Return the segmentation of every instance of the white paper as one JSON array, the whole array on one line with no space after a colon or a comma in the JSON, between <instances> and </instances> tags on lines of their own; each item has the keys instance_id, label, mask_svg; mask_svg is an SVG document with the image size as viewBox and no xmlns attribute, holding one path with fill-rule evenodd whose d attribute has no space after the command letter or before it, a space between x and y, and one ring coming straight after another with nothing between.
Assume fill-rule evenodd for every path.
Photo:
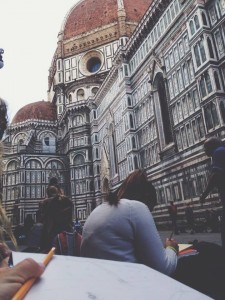
<instances>
[{"instance_id":1,"label":"white paper","mask_svg":"<svg viewBox=\"0 0 225 300\"><path fill-rule=\"evenodd\" d=\"M179 299L184 300L191 300L210 299L210 298L176 281L171 278L143 265L139 264L94 259L66 256L61 256L55 255L48 265L43 275L33 286L24 299L27 300L61 300L74 299L81 300L85 299L90 300L144 300L146 299L175 300ZM29 253L13 252L14 265L25 258L31 257L40 263L46 255Z\"/></svg>"}]
</instances>

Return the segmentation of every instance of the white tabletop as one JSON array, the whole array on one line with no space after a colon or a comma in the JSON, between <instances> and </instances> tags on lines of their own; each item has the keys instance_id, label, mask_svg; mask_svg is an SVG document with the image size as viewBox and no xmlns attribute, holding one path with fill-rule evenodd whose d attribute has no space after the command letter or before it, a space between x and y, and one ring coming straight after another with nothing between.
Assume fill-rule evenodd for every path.
<instances>
[{"instance_id":1,"label":"white tabletop","mask_svg":"<svg viewBox=\"0 0 225 300\"><path fill-rule=\"evenodd\" d=\"M81 300L85 299L90 300L141 300L150 299L154 300L158 299L162 300L175 300L179 299L184 300L191 300L210 299L210 298L182 284L163 274L143 265L139 264L94 259L55 255L50 262L40 280L35 283L25 298L25 300L61 300L74 299ZM38 254L17 252L13 252L14 264L29 256L40 263L46 255Z\"/></svg>"}]
</instances>

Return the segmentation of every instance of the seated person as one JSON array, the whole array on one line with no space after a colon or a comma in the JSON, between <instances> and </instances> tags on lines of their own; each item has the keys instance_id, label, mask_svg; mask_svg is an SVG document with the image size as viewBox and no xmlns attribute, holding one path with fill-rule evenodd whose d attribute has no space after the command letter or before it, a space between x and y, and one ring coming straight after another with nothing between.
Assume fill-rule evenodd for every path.
<instances>
[{"instance_id":1,"label":"seated person","mask_svg":"<svg viewBox=\"0 0 225 300\"><path fill-rule=\"evenodd\" d=\"M43 224L40 217L41 217L40 212L39 210L36 214L36 222L31 229L29 234L27 238L27 246L24 250L23 248L23 252L30 252L39 253L40 251L40 244L42 236L43 226Z\"/></svg>"},{"instance_id":2,"label":"seated person","mask_svg":"<svg viewBox=\"0 0 225 300\"><path fill-rule=\"evenodd\" d=\"M80 233L73 226L72 215L73 215L72 211L72 207L69 202L60 210L58 217L61 223L61 228L63 228L63 231L59 232L54 239L53 244L55 248L55 253L59 255L61 255L80 256L80 251L81 239L82 237Z\"/></svg>"},{"instance_id":3,"label":"seated person","mask_svg":"<svg viewBox=\"0 0 225 300\"><path fill-rule=\"evenodd\" d=\"M81 247L81 256L86 257L112 260L136 263L141 263L153 268L165 274L171 275L176 268L177 262L177 258L178 244L173 240L165 240L165 249L157 230L150 210L156 202L156 193L151 182L148 181L145 172L140 170L136 170L130 174L116 192L109 194L108 201L95 208L85 222L83 229Z\"/></svg>"},{"instance_id":4,"label":"seated person","mask_svg":"<svg viewBox=\"0 0 225 300\"><path fill-rule=\"evenodd\" d=\"M55 247L55 254L60 255L79 256L80 256L80 249L82 236L76 231L71 232L67 231L62 231L56 236L53 242L53 246Z\"/></svg>"}]
</instances>

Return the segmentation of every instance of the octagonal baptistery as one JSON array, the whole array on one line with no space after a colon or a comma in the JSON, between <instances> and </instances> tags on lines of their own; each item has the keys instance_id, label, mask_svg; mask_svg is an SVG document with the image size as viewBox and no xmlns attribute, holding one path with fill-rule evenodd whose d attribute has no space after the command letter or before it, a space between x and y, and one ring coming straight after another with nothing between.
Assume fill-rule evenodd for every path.
<instances>
[{"instance_id":1,"label":"octagonal baptistery","mask_svg":"<svg viewBox=\"0 0 225 300\"><path fill-rule=\"evenodd\" d=\"M98 73L102 73L110 69L112 65L112 59L118 47L120 38L123 45L123 39L129 38L137 25L152 2L152 0L81 0L70 9L64 20L58 36L58 44L50 70L49 79L49 84L55 84L68 83Z\"/></svg>"},{"instance_id":2,"label":"octagonal baptistery","mask_svg":"<svg viewBox=\"0 0 225 300\"><path fill-rule=\"evenodd\" d=\"M56 112L56 107L53 103L42 100L43 101L39 101L32 103L28 104L21 108L15 115L10 125L14 125L18 123L23 122L30 120L35 120L52 121L56 121L57 117Z\"/></svg>"}]
</instances>

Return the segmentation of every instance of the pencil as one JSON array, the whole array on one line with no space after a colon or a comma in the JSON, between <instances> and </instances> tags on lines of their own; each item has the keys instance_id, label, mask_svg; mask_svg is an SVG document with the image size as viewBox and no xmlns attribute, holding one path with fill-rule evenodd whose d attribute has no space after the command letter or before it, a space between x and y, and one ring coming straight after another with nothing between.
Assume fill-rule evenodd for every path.
<instances>
[{"instance_id":1,"label":"pencil","mask_svg":"<svg viewBox=\"0 0 225 300\"><path fill-rule=\"evenodd\" d=\"M170 235L169 240L171 240L174 232L172 231Z\"/></svg>"},{"instance_id":2,"label":"pencil","mask_svg":"<svg viewBox=\"0 0 225 300\"><path fill-rule=\"evenodd\" d=\"M14 266L13 261L13 256L11 251L8 262L8 266L11 268Z\"/></svg>"},{"instance_id":3,"label":"pencil","mask_svg":"<svg viewBox=\"0 0 225 300\"><path fill-rule=\"evenodd\" d=\"M24 283L14 296L12 299L13 300L22 300L27 293L30 289L36 280L38 278L32 278L30 279ZM49 252L45 258L44 257L43 264L46 266L52 258L55 252L55 248L53 247Z\"/></svg>"}]
</instances>

